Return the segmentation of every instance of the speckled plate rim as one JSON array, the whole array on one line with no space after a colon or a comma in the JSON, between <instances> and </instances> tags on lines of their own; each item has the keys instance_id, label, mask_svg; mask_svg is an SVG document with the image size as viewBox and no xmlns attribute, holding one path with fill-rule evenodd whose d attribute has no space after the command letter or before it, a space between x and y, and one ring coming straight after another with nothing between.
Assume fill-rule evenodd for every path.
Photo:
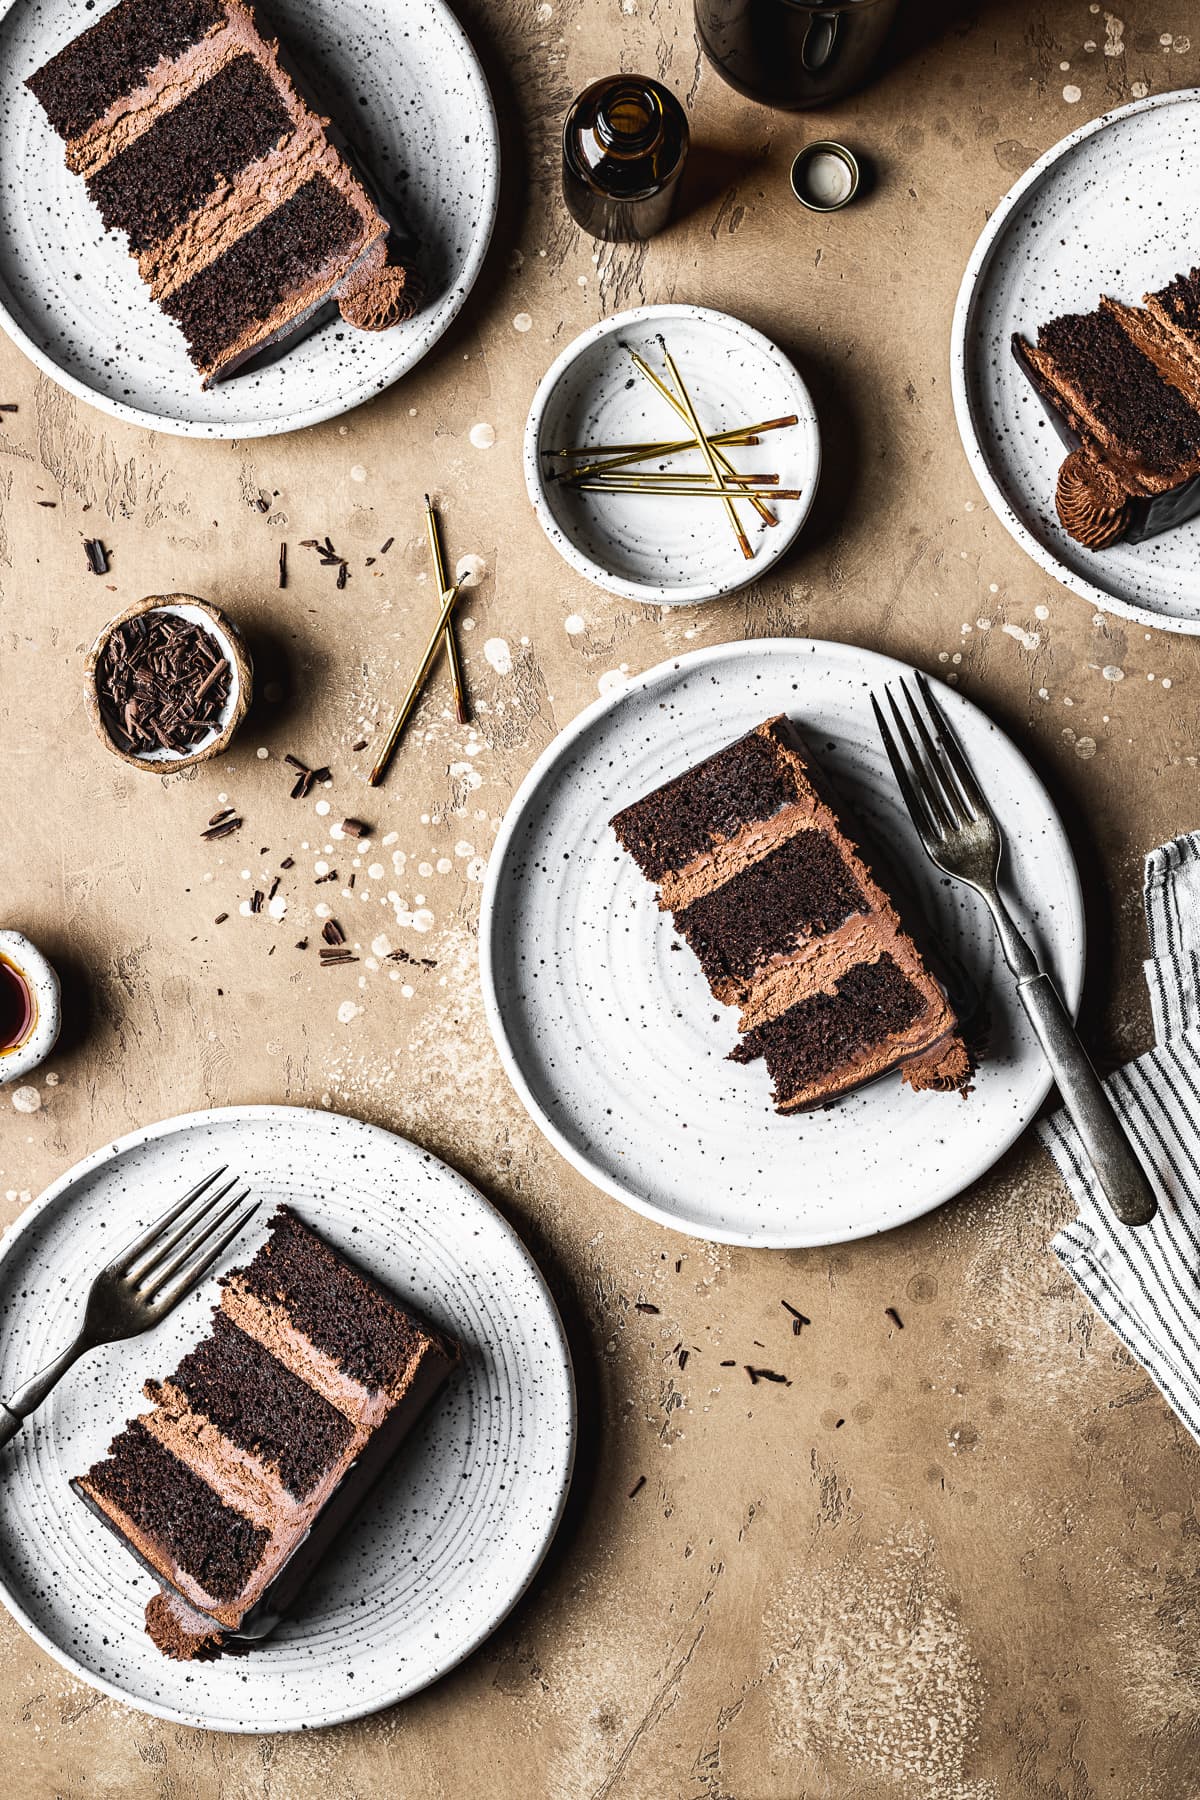
<instances>
[{"instance_id":1,"label":"speckled plate rim","mask_svg":"<svg viewBox=\"0 0 1200 1800\"><path fill-rule=\"evenodd\" d=\"M1011 217L1036 186L1083 143L1132 116L1168 106L1200 103L1200 88L1192 87L1149 96L1108 112L1080 127L1048 150L1009 190L989 218L970 255L957 297L951 330L950 369L954 409L962 445L972 470L990 506L1007 531L1042 568L1066 588L1105 612L1113 612L1148 627L1189 635L1200 634L1200 618L1187 619L1139 606L1078 575L1032 532L1015 511L991 469L976 422L967 375L975 308L991 258Z\"/></svg>"},{"instance_id":2,"label":"speckled plate rim","mask_svg":"<svg viewBox=\"0 0 1200 1800\"><path fill-rule=\"evenodd\" d=\"M499 205L501 158L498 120L487 77L466 31L445 0L427 0L439 12L477 86L480 121L487 133L489 155L486 189L469 252L449 290L420 333L410 340L407 351L384 379L372 378L367 387L339 394L329 401L280 419L229 422L202 421L146 411L100 393L64 369L30 339L0 301L0 327L40 372L87 404L128 423L174 435L229 440L283 435L334 419L379 396L418 364L450 327L473 290L491 242ZM1 22L22 0L0 0ZM396 39L396 54L404 38Z\"/></svg>"},{"instance_id":3,"label":"speckled plate rim","mask_svg":"<svg viewBox=\"0 0 1200 1800\"><path fill-rule=\"evenodd\" d=\"M606 593L647 605L663 606L694 605L738 592L758 581L794 544L812 509L821 476L821 441L819 420L810 392L795 364L771 338L732 313L685 302L664 302L630 309L601 320L570 342L550 366L538 384L527 418L523 442L523 464L527 491L534 513L549 542L571 568ZM541 427L552 393L571 366L595 343L630 327L671 315L732 329L761 353L780 363L793 381L799 422L795 429L806 433L805 450L811 461L813 475L803 499L788 503L788 511L777 528L764 535L765 552L745 564L745 575L716 587L704 582L671 588L629 580L611 573L572 544L549 509L538 446Z\"/></svg>"},{"instance_id":4,"label":"speckled plate rim","mask_svg":"<svg viewBox=\"0 0 1200 1800\"><path fill-rule=\"evenodd\" d=\"M863 1217L834 1234L694 1226L613 1178L575 1145L546 1114L535 1095L512 1044L497 989L494 941L500 928L497 899L507 857L541 786L576 744L599 721L633 699L675 682L681 673L723 661L735 662L766 654L803 659L815 653L858 659L872 685L911 675L912 667L884 654L832 640L763 638L726 642L667 659L631 680L617 693L594 701L550 742L521 783L503 819L489 863L481 902L479 945L481 982L486 1018L504 1070L531 1119L556 1150L594 1186L654 1222L689 1237L765 1249L820 1248L889 1231L933 1211L987 1173L1029 1126L1053 1085L1048 1064L1022 1112L1015 1114L1011 1130L986 1158L937 1183L906 1206L886 1216ZM1078 869L1057 809L1036 771L994 719L956 690L947 690L951 709L956 702L984 716L989 726L1002 734L1061 839L1074 880L1064 898L1079 951L1072 966L1061 971L1065 1003L1073 1019L1081 997L1086 956L1086 926Z\"/></svg>"},{"instance_id":5,"label":"speckled plate rim","mask_svg":"<svg viewBox=\"0 0 1200 1800\"><path fill-rule=\"evenodd\" d=\"M149 1143L178 1132L215 1125L234 1125L249 1121L284 1121L306 1116L314 1120L332 1120L373 1137L403 1143L439 1167L462 1192L465 1203L477 1205L513 1241L546 1305L548 1325L553 1329L567 1385L568 1430L555 1474L558 1486L555 1506L546 1516L540 1539L520 1581L483 1625L451 1647L435 1673L398 1683L394 1692L361 1705L338 1705L316 1715L309 1713L291 1725L248 1719L232 1724L224 1718L216 1726L204 1711L191 1711L130 1694L125 1688L89 1669L43 1631L15 1598L0 1566L0 1604L38 1645L73 1677L138 1711L191 1727L245 1735L321 1729L367 1717L425 1690L448 1675L485 1642L524 1597L547 1555L562 1519L573 1477L578 1429L578 1399L572 1359L558 1306L537 1263L509 1221L457 1170L403 1135L359 1119L324 1109L280 1104L251 1104L206 1109L166 1119L130 1132L82 1158L41 1193L0 1237L0 1284L16 1246L63 1194L101 1167Z\"/></svg>"}]
</instances>

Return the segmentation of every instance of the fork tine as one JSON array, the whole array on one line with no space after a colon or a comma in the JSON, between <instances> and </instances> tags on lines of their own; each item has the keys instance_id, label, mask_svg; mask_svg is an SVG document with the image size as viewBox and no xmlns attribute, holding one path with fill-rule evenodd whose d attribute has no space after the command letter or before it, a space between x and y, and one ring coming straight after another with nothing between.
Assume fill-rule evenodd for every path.
<instances>
[{"instance_id":1,"label":"fork tine","mask_svg":"<svg viewBox=\"0 0 1200 1800\"><path fill-rule=\"evenodd\" d=\"M131 1265L127 1265L127 1278L136 1286L144 1286L175 1247L192 1237L201 1226L211 1219L214 1212L238 1184L239 1177L235 1177L205 1199L203 1204L183 1217L175 1229L163 1239L158 1240L151 1246L144 1259L139 1258Z\"/></svg>"},{"instance_id":2,"label":"fork tine","mask_svg":"<svg viewBox=\"0 0 1200 1800\"><path fill-rule=\"evenodd\" d=\"M942 801L955 829L959 829L971 816L949 768L930 730L925 716L917 705L906 681L902 678L899 684L912 719L924 754L925 767L936 784Z\"/></svg>"},{"instance_id":3,"label":"fork tine","mask_svg":"<svg viewBox=\"0 0 1200 1800\"><path fill-rule=\"evenodd\" d=\"M164 1265L161 1258L156 1259L152 1269L145 1271L138 1281L139 1295L145 1302L152 1302L155 1295L186 1265L204 1250L225 1223L250 1195L248 1186L214 1216L205 1218L198 1232L190 1233L182 1248Z\"/></svg>"},{"instance_id":4,"label":"fork tine","mask_svg":"<svg viewBox=\"0 0 1200 1800\"><path fill-rule=\"evenodd\" d=\"M156 1242L161 1232L171 1225L226 1172L228 1165L223 1165L194 1186L182 1199L119 1251L106 1268L106 1272L121 1275L147 1250Z\"/></svg>"},{"instance_id":5,"label":"fork tine","mask_svg":"<svg viewBox=\"0 0 1200 1800\"><path fill-rule=\"evenodd\" d=\"M211 1245L207 1241L191 1262L186 1265L173 1283L149 1303L157 1319L166 1315L209 1271L259 1208L261 1201L256 1199L237 1217L229 1228Z\"/></svg>"},{"instance_id":6,"label":"fork tine","mask_svg":"<svg viewBox=\"0 0 1200 1800\"><path fill-rule=\"evenodd\" d=\"M894 722L908 760L911 777L921 796L927 812L935 823L936 835L943 840L955 827L955 822L944 804L939 784L930 774L918 750L894 695L889 686L885 691Z\"/></svg>"},{"instance_id":7,"label":"fork tine","mask_svg":"<svg viewBox=\"0 0 1200 1800\"><path fill-rule=\"evenodd\" d=\"M872 693L871 702L878 729L894 775L913 823L924 843L940 835L933 823L920 795L913 783L876 696Z\"/></svg>"},{"instance_id":8,"label":"fork tine","mask_svg":"<svg viewBox=\"0 0 1200 1800\"><path fill-rule=\"evenodd\" d=\"M976 818L990 818L990 809L980 789L955 731L934 696L931 686L924 674L918 671L914 674L918 688L937 729L947 756L963 794Z\"/></svg>"}]
</instances>

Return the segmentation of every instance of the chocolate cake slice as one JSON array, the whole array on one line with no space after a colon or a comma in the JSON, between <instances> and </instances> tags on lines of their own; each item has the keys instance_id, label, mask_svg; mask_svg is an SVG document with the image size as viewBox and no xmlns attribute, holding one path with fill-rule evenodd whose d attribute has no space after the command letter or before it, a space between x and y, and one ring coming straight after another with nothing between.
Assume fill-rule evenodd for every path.
<instances>
[{"instance_id":1,"label":"chocolate cake slice","mask_svg":"<svg viewBox=\"0 0 1200 1800\"><path fill-rule=\"evenodd\" d=\"M734 1060L765 1059L779 1112L810 1109L895 1068L913 1088L962 1089L971 1069L951 1002L902 927L891 901L859 852L835 801L794 724L780 715L618 813L611 822L617 838L658 890L659 902L697 956L716 998L739 1007L743 1039Z\"/></svg>"},{"instance_id":2,"label":"chocolate cake slice","mask_svg":"<svg viewBox=\"0 0 1200 1800\"><path fill-rule=\"evenodd\" d=\"M128 1422L103 1460L71 1485L161 1583L162 1590L147 1607L147 1630L163 1652L181 1660L218 1652L227 1642L257 1640L271 1630L456 1364L458 1347L422 1324L285 1206L273 1218L267 1240L247 1267L226 1277L211 1331L164 1380L145 1383L154 1410Z\"/></svg>"},{"instance_id":3,"label":"chocolate cake slice","mask_svg":"<svg viewBox=\"0 0 1200 1800\"><path fill-rule=\"evenodd\" d=\"M263 38L244 0L122 0L53 56L27 83L67 146L67 166L80 173L106 227L123 232L155 302L179 324L204 386L231 374L257 352L296 333L333 297L348 324L381 330L412 315L417 297L410 270L388 260L388 224L323 120L304 101L275 44Z\"/></svg>"},{"instance_id":4,"label":"chocolate cake slice","mask_svg":"<svg viewBox=\"0 0 1200 1800\"><path fill-rule=\"evenodd\" d=\"M1065 315L1039 327L1036 344L1014 334L1013 353L1045 405L1070 453L1061 467L1056 487L1055 506L1064 529L1086 548L1099 549L1124 539L1134 543L1185 522L1200 511L1200 342L1195 277L1180 278L1136 308L1106 296L1093 312Z\"/></svg>"}]
</instances>

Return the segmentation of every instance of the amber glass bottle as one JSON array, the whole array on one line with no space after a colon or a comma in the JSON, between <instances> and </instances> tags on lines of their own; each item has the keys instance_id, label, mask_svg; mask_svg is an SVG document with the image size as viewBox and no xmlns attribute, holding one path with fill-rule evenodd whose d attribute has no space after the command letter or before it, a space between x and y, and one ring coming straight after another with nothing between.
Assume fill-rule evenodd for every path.
<instances>
[{"instance_id":1,"label":"amber glass bottle","mask_svg":"<svg viewBox=\"0 0 1200 1800\"><path fill-rule=\"evenodd\" d=\"M562 182L566 206L576 222L595 238L626 241L650 239L668 223L675 206L689 142L687 119L678 100L656 80L640 76L620 75L596 81L581 93L569 109L564 126Z\"/></svg>"}]
</instances>

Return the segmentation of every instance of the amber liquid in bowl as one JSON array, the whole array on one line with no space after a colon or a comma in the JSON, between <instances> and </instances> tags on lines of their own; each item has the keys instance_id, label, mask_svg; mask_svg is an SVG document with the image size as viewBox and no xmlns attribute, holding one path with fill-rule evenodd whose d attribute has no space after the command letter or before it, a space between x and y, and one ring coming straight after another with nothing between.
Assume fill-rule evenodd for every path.
<instances>
[{"instance_id":1,"label":"amber liquid in bowl","mask_svg":"<svg viewBox=\"0 0 1200 1800\"><path fill-rule=\"evenodd\" d=\"M29 1036L36 1022L36 1003L32 989L21 970L0 952L0 1058L20 1047Z\"/></svg>"}]
</instances>

